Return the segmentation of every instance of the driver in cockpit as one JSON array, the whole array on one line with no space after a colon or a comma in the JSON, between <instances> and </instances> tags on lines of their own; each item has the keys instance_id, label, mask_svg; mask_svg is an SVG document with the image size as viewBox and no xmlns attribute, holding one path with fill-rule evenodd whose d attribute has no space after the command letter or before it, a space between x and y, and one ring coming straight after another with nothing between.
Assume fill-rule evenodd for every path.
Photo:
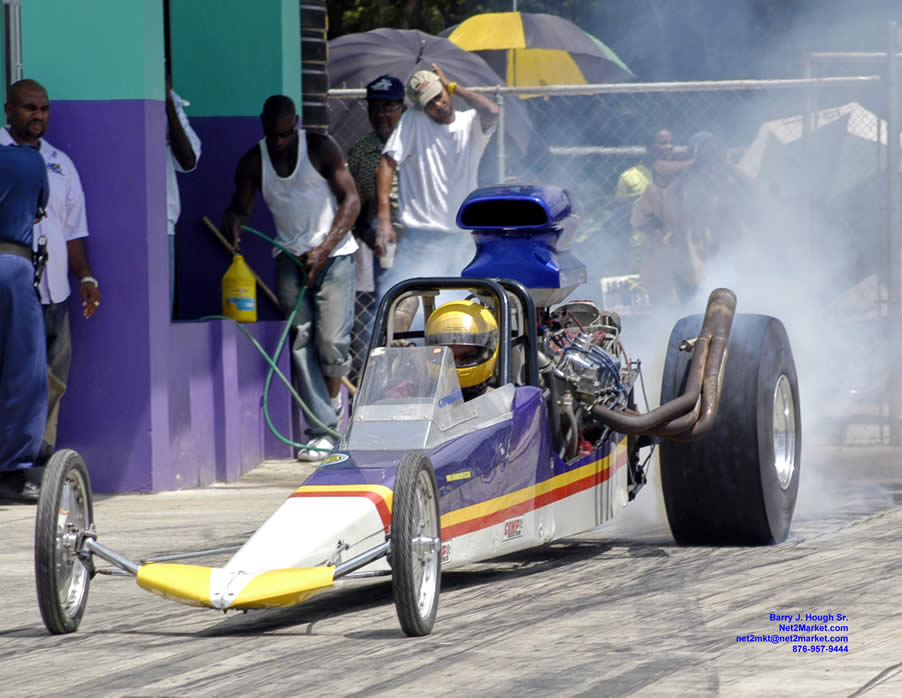
<instances>
[{"instance_id":1,"label":"driver in cockpit","mask_svg":"<svg viewBox=\"0 0 902 698\"><path fill-rule=\"evenodd\" d=\"M455 300L443 304L433 311L426 322L425 333L425 345L448 346L453 353L458 377L465 401L482 394L489 389L497 359L500 334L496 320L490 310L472 300Z\"/></svg>"}]
</instances>

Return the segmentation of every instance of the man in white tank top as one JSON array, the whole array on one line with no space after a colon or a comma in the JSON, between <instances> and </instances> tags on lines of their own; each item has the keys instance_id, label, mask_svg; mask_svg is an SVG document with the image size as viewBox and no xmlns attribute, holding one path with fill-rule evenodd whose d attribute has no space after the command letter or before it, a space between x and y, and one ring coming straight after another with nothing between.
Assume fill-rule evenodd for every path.
<instances>
[{"instance_id":1,"label":"man in white tank top","mask_svg":"<svg viewBox=\"0 0 902 698\"><path fill-rule=\"evenodd\" d=\"M261 121L265 137L239 159L235 177L235 193L223 219L222 231L232 235L237 250L242 226L246 224L259 189L272 214L279 243L302 260L303 270L282 252L275 250L277 294L286 317L294 308L303 289L304 295L293 324L292 363L295 388L316 419L308 419L309 448L299 451L299 460L322 460L335 443L326 430L337 427L341 378L350 372L350 346L354 312L355 274L353 255L358 246L350 231L360 210L359 196L340 149L331 137L298 129L298 117L293 100L283 95L273 95L264 104Z\"/></svg>"}]
</instances>

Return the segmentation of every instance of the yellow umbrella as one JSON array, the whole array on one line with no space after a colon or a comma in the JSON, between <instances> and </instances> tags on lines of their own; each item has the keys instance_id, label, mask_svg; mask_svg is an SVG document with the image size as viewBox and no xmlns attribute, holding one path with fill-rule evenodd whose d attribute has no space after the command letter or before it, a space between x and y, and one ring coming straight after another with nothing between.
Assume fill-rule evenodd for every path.
<instances>
[{"instance_id":1,"label":"yellow umbrella","mask_svg":"<svg viewBox=\"0 0 902 698\"><path fill-rule=\"evenodd\" d=\"M615 53L595 37L563 18L548 14L515 12L477 14L442 34L463 49L479 54L510 85L594 84L623 81L635 77Z\"/></svg>"}]
</instances>

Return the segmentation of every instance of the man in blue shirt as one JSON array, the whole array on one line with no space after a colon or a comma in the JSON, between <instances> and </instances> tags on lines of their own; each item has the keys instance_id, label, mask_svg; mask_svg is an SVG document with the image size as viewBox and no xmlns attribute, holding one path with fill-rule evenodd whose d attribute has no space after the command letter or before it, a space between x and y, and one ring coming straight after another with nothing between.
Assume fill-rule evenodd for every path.
<instances>
[{"instance_id":1,"label":"man in blue shirt","mask_svg":"<svg viewBox=\"0 0 902 698\"><path fill-rule=\"evenodd\" d=\"M34 224L47 204L49 189L46 166L38 150L30 147L0 146L0 498L35 503L40 494L40 477L32 470L42 442L47 410L47 366L42 309L35 288L35 272L32 253Z\"/></svg>"}]
</instances>

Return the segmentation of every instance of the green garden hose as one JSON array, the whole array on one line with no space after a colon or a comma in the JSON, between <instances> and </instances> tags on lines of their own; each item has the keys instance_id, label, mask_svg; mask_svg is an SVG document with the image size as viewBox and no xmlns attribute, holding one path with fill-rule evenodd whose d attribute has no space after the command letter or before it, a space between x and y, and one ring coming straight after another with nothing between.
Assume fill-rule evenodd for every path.
<instances>
[{"instance_id":1,"label":"green garden hose","mask_svg":"<svg viewBox=\"0 0 902 698\"><path fill-rule=\"evenodd\" d=\"M288 389L293 399L301 408L309 422L319 427L336 439L344 438L341 433L327 426L317 418L303 401L291 382L277 366L277 362L282 353L295 317L304 298L306 288L302 287L297 302L286 321L285 326L273 356L269 355L250 332L240 323L223 315L211 315L200 318L202 320L231 320L247 338L269 365L263 393L263 410L266 423L272 434L283 443L292 447L328 453L332 449L315 447L295 442L281 434L272 422L269 412L268 404L273 374L277 375ZM286 254L301 269L302 279L307 273L298 257L279 243L254 228L244 225L242 229L260 237Z\"/></svg>"}]
</instances>

